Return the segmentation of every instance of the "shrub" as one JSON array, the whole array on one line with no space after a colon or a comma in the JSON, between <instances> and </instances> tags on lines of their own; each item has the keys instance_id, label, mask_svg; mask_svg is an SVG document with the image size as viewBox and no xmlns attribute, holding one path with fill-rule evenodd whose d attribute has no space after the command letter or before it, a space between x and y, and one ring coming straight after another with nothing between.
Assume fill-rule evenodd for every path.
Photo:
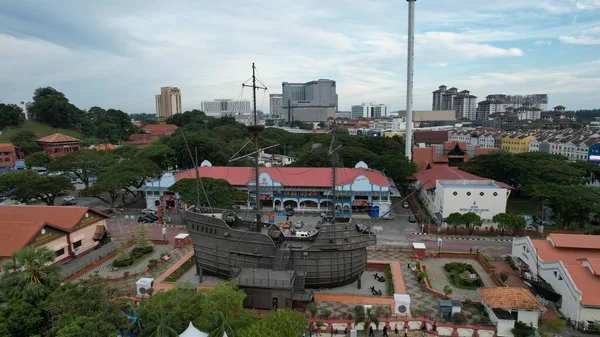
<instances>
[{"instance_id":1,"label":"shrub","mask_svg":"<svg viewBox=\"0 0 600 337\"><path fill-rule=\"evenodd\" d=\"M314 305L310 305L308 308L309 312L311 313L312 317L315 317L318 312L318 308Z\"/></svg>"},{"instance_id":2,"label":"shrub","mask_svg":"<svg viewBox=\"0 0 600 337\"><path fill-rule=\"evenodd\" d=\"M385 273L387 284L387 296L394 296L394 290L393 279L391 271L391 268L388 264L385 269Z\"/></svg>"},{"instance_id":3,"label":"shrub","mask_svg":"<svg viewBox=\"0 0 600 337\"><path fill-rule=\"evenodd\" d=\"M148 268L152 268L155 267L158 262L158 260L156 259L150 259L148 262Z\"/></svg>"},{"instance_id":4,"label":"shrub","mask_svg":"<svg viewBox=\"0 0 600 337\"><path fill-rule=\"evenodd\" d=\"M464 313L460 312L459 313L455 313L452 317L453 320L455 324L465 324L467 321L467 319Z\"/></svg>"},{"instance_id":5,"label":"shrub","mask_svg":"<svg viewBox=\"0 0 600 337\"><path fill-rule=\"evenodd\" d=\"M510 275L506 272L501 272L499 275L500 279L502 282L506 282L508 280L509 276Z\"/></svg>"},{"instance_id":6,"label":"shrub","mask_svg":"<svg viewBox=\"0 0 600 337\"><path fill-rule=\"evenodd\" d=\"M444 286L443 290L446 295L447 296L451 295L453 291L452 287L449 286L449 285L445 285L447 286Z\"/></svg>"},{"instance_id":7,"label":"shrub","mask_svg":"<svg viewBox=\"0 0 600 337\"><path fill-rule=\"evenodd\" d=\"M332 316L333 316L333 311L329 309L325 309L323 312L323 316L326 318L328 318Z\"/></svg>"}]
</instances>

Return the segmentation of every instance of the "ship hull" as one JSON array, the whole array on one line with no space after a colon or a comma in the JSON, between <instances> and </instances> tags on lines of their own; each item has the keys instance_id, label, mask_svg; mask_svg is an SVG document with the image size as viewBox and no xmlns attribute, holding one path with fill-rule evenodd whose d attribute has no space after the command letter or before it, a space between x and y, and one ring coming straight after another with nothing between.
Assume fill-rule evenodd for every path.
<instances>
[{"instance_id":1,"label":"ship hull","mask_svg":"<svg viewBox=\"0 0 600 337\"><path fill-rule=\"evenodd\" d=\"M333 238L331 233L319 233L318 237L309 244L298 242L293 242L278 243L264 233L246 230L232 229L223 220L197 214L189 216L187 226L194 246L196 261L199 267L206 273L226 278L232 278L232 271L236 268L260 268L284 270L297 270L305 272L305 288L331 288L345 285L355 281L366 268L367 258L367 252L366 247L374 243L374 238L370 238L351 229L344 232L336 232Z\"/></svg>"}]
</instances>

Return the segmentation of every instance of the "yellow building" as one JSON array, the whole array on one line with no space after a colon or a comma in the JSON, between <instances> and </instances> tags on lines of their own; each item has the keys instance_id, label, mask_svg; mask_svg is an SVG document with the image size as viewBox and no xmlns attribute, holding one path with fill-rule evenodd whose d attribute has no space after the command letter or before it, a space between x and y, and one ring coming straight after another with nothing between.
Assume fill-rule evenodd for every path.
<instances>
[{"instance_id":1,"label":"yellow building","mask_svg":"<svg viewBox=\"0 0 600 337\"><path fill-rule=\"evenodd\" d=\"M507 136L502 138L501 149L515 154L529 152L529 146L530 142L536 138L533 136L527 136L521 135L519 136Z\"/></svg>"}]
</instances>

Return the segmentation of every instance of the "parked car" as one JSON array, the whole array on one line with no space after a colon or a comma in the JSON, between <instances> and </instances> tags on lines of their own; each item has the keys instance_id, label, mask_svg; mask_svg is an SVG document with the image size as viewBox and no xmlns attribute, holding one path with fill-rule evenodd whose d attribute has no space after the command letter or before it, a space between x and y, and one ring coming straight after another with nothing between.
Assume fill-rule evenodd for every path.
<instances>
[{"instance_id":1,"label":"parked car","mask_svg":"<svg viewBox=\"0 0 600 337\"><path fill-rule=\"evenodd\" d=\"M75 197L73 196L67 196L63 198L63 202L66 202L75 201Z\"/></svg>"},{"instance_id":2,"label":"parked car","mask_svg":"<svg viewBox=\"0 0 600 337\"><path fill-rule=\"evenodd\" d=\"M146 215L155 215L156 213L156 211L152 209L143 209L141 212L141 214Z\"/></svg>"},{"instance_id":3,"label":"parked car","mask_svg":"<svg viewBox=\"0 0 600 337\"><path fill-rule=\"evenodd\" d=\"M303 221L296 221L294 225L295 228L297 229L301 229L304 225Z\"/></svg>"},{"instance_id":4,"label":"parked car","mask_svg":"<svg viewBox=\"0 0 600 337\"><path fill-rule=\"evenodd\" d=\"M138 223L152 223L156 220L154 218L148 215L143 215L138 218Z\"/></svg>"},{"instance_id":5,"label":"parked car","mask_svg":"<svg viewBox=\"0 0 600 337\"><path fill-rule=\"evenodd\" d=\"M411 215L410 217L409 215L408 221L411 223L416 223L417 221L415 216Z\"/></svg>"},{"instance_id":6,"label":"parked car","mask_svg":"<svg viewBox=\"0 0 600 337\"><path fill-rule=\"evenodd\" d=\"M149 214L145 215L145 216L151 219L153 219L153 221L157 221L158 220L158 216L153 214Z\"/></svg>"},{"instance_id":7,"label":"parked car","mask_svg":"<svg viewBox=\"0 0 600 337\"><path fill-rule=\"evenodd\" d=\"M76 205L76 201L73 197L73 199L66 200L62 199L64 200L62 201L61 205L65 206L69 206Z\"/></svg>"},{"instance_id":8,"label":"parked car","mask_svg":"<svg viewBox=\"0 0 600 337\"><path fill-rule=\"evenodd\" d=\"M404 207L402 208L409 208L409 203L406 201L404 201L402 206Z\"/></svg>"}]
</instances>

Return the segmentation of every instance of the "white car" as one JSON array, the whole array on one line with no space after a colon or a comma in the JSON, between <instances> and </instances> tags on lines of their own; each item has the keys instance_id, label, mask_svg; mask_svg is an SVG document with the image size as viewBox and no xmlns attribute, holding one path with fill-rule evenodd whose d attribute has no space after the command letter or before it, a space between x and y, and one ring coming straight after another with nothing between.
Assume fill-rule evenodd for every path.
<instances>
[{"instance_id":1,"label":"white car","mask_svg":"<svg viewBox=\"0 0 600 337\"><path fill-rule=\"evenodd\" d=\"M148 215L156 215L156 211L152 209L145 209L141 211L141 214Z\"/></svg>"},{"instance_id":2,"label":"white car","mask_svg":"<svg viewBox=\"0 0 600 337\"><path fill-rule=\"evenodd\" d=\"M73 196L67 196L63 198L63 201L67 202L74 201L75 201L75 197Z\"/></svg>"}]
</instances>

